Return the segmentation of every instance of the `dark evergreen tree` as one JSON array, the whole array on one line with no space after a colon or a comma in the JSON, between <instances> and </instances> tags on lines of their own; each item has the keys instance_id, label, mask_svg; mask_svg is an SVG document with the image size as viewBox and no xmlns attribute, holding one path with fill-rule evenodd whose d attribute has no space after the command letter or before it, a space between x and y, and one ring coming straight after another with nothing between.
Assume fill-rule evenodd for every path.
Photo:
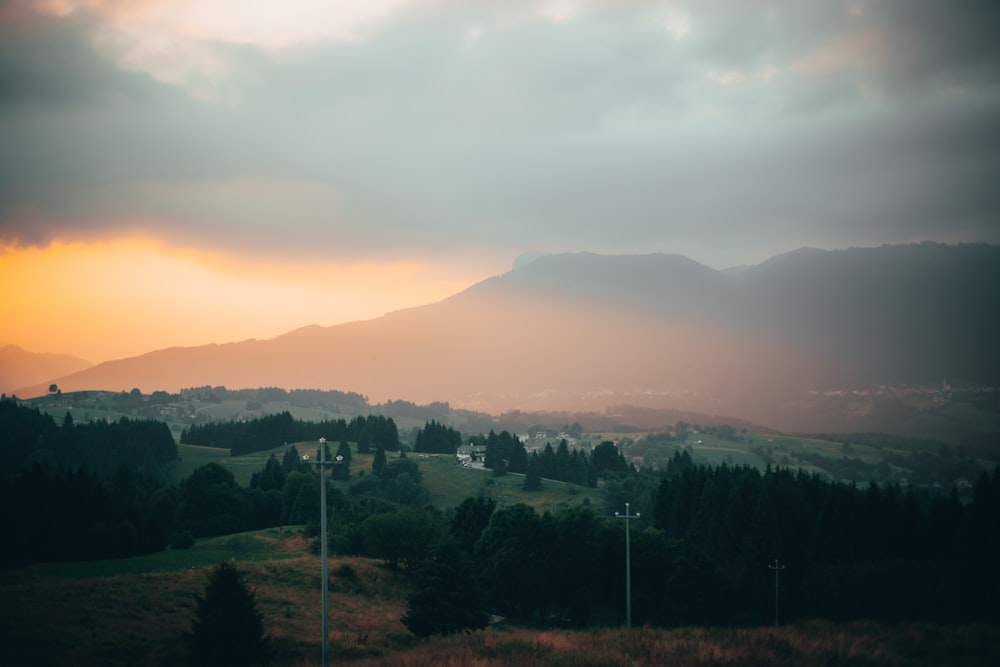
<instances>
[{"instance_id":1,"label":"dark evergreen tree","mask_svg":"<svg viewBox=\"0 0 1000 667\"><path fill-rule=\"evenodd\" d=\"M366 454L371 452L371 437L368 432L367 428L361 428L357 436L357 445L359 454Z\"/></svg>"},{"instance_id":2,"label":"dark evergreen tree","mask_svg":"<svg viewBox=\"0 0 1000 667\"><path fill-rule=\"evenodd\" d=\"M555 453L555 468L553 472L553 479L564 481L568 481L570 455L566 439L561 439Z\"/></svg>"},{"instance_id":3,"label":"dark evergreen tree","mask_svg":"<svg viewBox=\"0 0 1000 667\"><path fill-rule=\"evenodd\" d=\"M542 489L542 479L539 468L538 457L533 456L528 460L527 470L522 488L526 491L536 491Z\"/></svg>"},{"instance_id":4,"label":"dark evergreen tree","mask_svg":"<svg viewBox=\"0 0 1000 667\"><path fill-rule=\"evenodd\" d=\"M625 460L613 442L607 441L601 443L593 449L590 460L592 465L599 475L608 472L624 472L628 470L628 466Z\"/></svg>"},{"instance_id":5,"label":"dark evergreen tree","mask_svg":"<svg viewBox=\"0 0 1000 667\"><path fill-rule=\"evenodd\" d=\"M250 486L251 489L259 489L265 491L282 491L285 480L285 474L282 464L279 463L276 456L272 453L268 459L262 471L253 473L251 477Z\"/></svg>"},{"instance_id":6,"label":"dark evergreen tree","mask_svg":"<svg viewBox=\"0 0 1000 667\"><path fill-rule=\"evenodd\" d=\"M340 460L333 467L333 475L335 479L346 481L350 480L350 465L352 456L350 447L346 440L342 440L338 448L337 456Z\"/></svg>"},{"instance_id":7,"label":"dark evergreen tree","mask_svg":"<svg viewBox=\"0 0 1000 667\"><path fill-rule=\"evenodd\" d=\"M376 449L372 464L372 471L374 475L381 477L384 470L387 464L386 451L380 444Z\"/></svg>"},{"instance_id":8,"label":"dark evergreen tree","mask_svg":"<svg viewBox=\"0 0 1000 667\"><path fill-rule=\"evenodd\" d=\"M282 460L282 471L287 474L293 472L302 472L308 469L308 465L302 461L300 456L294 444L286 450Z\"/></svg>"},{"instance_id":9,"label":"dark evergreen tree","mask_svg":"<svg viewBox=\"0 0 1000 667\"><path fill-rule=\"evenodd\" d=\"M418 431L415 444L414 451L424 453L439 453L453 455L461 444L461 435L459 431L432 420L425 424L424 428Z\"/></svg>"},{"instance_id":10,"label":"dark evergreen tree","mask_svg":"<svg viewBox=\"0 0 1000 667\"><path fill-rule=\"evenodd\" d=\"M216 667L230 667L234 665L254 665L266 664L270 658L270 637L264 634L262 617L256 606L255 594L248 586L242 573L238 571L232 562L222 562L213 570L203 596L198 598L197 607L190 634L186 635L190 658L193 664Z\"/></svg>"},{"instance_id":11,"label":"dark evergreen tree","mask_svg":"<svg viewBox=\"0 0 1000 667\"><path fill-rule=\"evenodd\" d=\"M497 458L495 462L493 467L493 471L492 475L495 477L505 476L507 473L507 469L505 461L501 458Z\"/></svg>"},{"instance_id":12,"label":"dark evergreen tree","mask_svg":"<svg viewBox=\"0 0 1000 667\"><path fill-rule=\"evenodd\" d=\"M196 537L226 534L248 530L253 508L245 489L239 486L232 472L217 463L210 463L194 470L181 487L178 500L177 517L178 528L191 530Z\"/></svg>"},{"instance_id":13,"label":"dark evergreen tree","mask_svg":"<svg viewBox=\"0 0 1000 667\"><path fill-rule=\"evenodd\" d=\"M418 637L426 637L436 634L443 636L453 633L484 628L488 620L483 592L475 575L471 559L455 542L448 540L436 547L429 558L415 572L415 592L409 596L407 613L401 618L404 625Z\"/></svg>"},{"instance_id":14,"label":"dark evergreen tree","mask_svg":"<svg viewBox=\"0 0 1000 667\"><path fill-rule=\"evenodd\" d=\"M465 499L456 509L451 521L451 533L461 547L471 554L476 542L489 521L496 507L496 503L492 498L484 497L471 497Z\"/></svg>"},{"instance_id":15,"label":"dark evergreen tree","mask_svg":"<svg viewBox=\"0 0 1000 667\"><path fill-rule=\"evenodd\" d=\"M518 440L514 445L511 451L508 467L509 472L523 474L527 473L529 456L523 444Z\"/></svg>"}]
</instances>

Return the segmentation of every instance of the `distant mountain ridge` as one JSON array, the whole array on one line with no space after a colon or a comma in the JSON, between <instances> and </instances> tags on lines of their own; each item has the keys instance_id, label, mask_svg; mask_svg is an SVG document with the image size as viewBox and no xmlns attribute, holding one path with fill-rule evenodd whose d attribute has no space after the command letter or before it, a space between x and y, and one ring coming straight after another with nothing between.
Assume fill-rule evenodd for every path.
<instances>
[{"instance_id":1,"label":"distant mountain ridge","mask_svg":"<svg viewBox=\"0 0 1000 667\"><path fill-rule=\"evenodd\" d=\"M0 345L0 392L8 393L25 386L45 382L50 378L71 374L92 366L91 362L66 354L30 352L16 345Z\"/></svg>"},{"instance_id":2,"label":"distant mountain ridge","mask_svg":"<svg viewBox=\"0 0 1000 667\"><path fill-rule=\"evenodd\" d=\"M953 246L921 244L827 251L803 249L737 272L719 272L682 256L661 254L616 256L581 253L538 256L507 273L483 281L439 303L394 312L377 319L328 327L308 326L268 340L161 350L48 379L64 389L169 390L208 384L232 388L269 386L351 390L374 400L448 401L457 406L497 413L511 409L594 410L610 405L634 404L722 414L780 426L808 390L872 384L963 382L1000 385L1000 359L994 343L1000 320L1000 247L976 244ZM38 395L43 385L17 391L22 396Z\"/></svg>"}]
</instances>

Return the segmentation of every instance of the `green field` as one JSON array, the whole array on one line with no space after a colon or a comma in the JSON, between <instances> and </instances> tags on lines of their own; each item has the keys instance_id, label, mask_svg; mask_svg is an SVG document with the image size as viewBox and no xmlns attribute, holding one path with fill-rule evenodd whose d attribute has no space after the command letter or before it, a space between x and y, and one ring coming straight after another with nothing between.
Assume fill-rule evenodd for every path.
<instances>
[{"instance_id":1,"label":"green field","mask_svg":"<svg viewBox=\"0 0 1000 667\"><path fill-rule=\"evenodd\" d=\"M455 507L467 498L481 495L493 498L500 506L522 502L540 511L551 510L570 505L588 503L596 507L603 507L605 494L601 490L550 480L543 480L541 491L527 492L521 489L525 477L515 474L493 478L492 471L479 468L465 468L457 464L452 456L410 453L406 456L417 464L423 476L423 485L430 492L432 505L442 509ZM229 450L188 445L178 445L180 461L172 465L170 474L172 482L181 483L195 468L214 462L230 470L241 485L248 487L253 474L262 470L268 459L273 453L280 461L289 447L294 445L300 455L316 456L316 443L299 442L260 452L233 457L229 456ZM351 482L333 481L333 485L345 491L364 474L371 473L373 455L354 452L351 461Z\"/></svg>"}]
</instances>

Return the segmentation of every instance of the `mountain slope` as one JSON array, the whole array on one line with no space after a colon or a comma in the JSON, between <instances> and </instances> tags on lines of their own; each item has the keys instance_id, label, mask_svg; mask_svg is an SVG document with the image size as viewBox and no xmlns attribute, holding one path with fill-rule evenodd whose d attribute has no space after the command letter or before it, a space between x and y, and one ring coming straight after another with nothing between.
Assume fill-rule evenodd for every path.
<instances>
[{"instance_id":1,"label":"mountain slope","mask_svg":"<svg viewBox=\"0 0 1000 667\"><path fill-rule=\"evenodd\" d=\"M91 363L73 356L64 354L40 353L29 352L16 345L0 346L0 392L9 393L21 387L45 382L51 378L58 377L90 367Z\"/></svg>"},{"instance_id":2,"label":"mountain slope","mask_svg":"<svg viewBox=\"0 0 1000 667\"><path fill-rule=\"evenodd\" d=\"M940 382L942 378L1000 383L1000 367L993 344L1000 293L1000 248L989 246L943 246L927 245L792 253L737 273L722 273L675 255L603 256L586 253L542 256L513 271L481 282L439 303L392 313L378 319L329 327L306 327L270 340L170 349L103 364L56 380L63 389L170 390L207 384L237 387L277 386L358 391L377 401L399 398L420 402L446 400L455 405L494 412L510 409L597 409L621 403L669 407L776 423L807 390L877 382Z\"/></svg>"}]
</instances>

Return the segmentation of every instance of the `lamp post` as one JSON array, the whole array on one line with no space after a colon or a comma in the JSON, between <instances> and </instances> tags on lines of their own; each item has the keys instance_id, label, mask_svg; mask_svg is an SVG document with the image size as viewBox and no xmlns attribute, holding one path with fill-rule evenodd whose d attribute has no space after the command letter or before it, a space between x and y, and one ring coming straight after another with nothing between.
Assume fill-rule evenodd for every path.
<instances>
[{"instance_id":1,"label":"lamp post","mask_svg":"<svg viewBox=\"0 0 1000 667\"><path fill-rule=\"evenodd\" d=\"M322 437L318 440L320 446L318 466L320 474L320 481L321 567L321 598L322 620L322 667L327 667L328 663L328 574L327 551L327 515L326 492L326 477L325 470L328 463L325 456L326 448L326 439ZM308 461L308 456L304 457Z\"/></svg>"},{"instance_id":2,"label":"lamp post","mask_svg":"<svg viewBox=\"0 0 1000 667\"><path fill-rule=\"evenodd\" d=\"M779 572L786 567L778 564L778 559L775 559L774 564L767 567L775 572L775 627L778 627L779 623Z\"/></svg>"},{"instance_id":3,"label":"lamp post","mask_svg":"<svg viewBox=\"0 0 1000 667\"><path fill-rule=\"evenodd\" d=\"M630 563L630 529L629 525L631 519L640 517L639 513L630 516L630 502L625 502L625 512L624 516L620 515L617 511L614 516L625 520L626 532L626 628L631 630L631 586Z\"/></svg>"}]
</instances>

